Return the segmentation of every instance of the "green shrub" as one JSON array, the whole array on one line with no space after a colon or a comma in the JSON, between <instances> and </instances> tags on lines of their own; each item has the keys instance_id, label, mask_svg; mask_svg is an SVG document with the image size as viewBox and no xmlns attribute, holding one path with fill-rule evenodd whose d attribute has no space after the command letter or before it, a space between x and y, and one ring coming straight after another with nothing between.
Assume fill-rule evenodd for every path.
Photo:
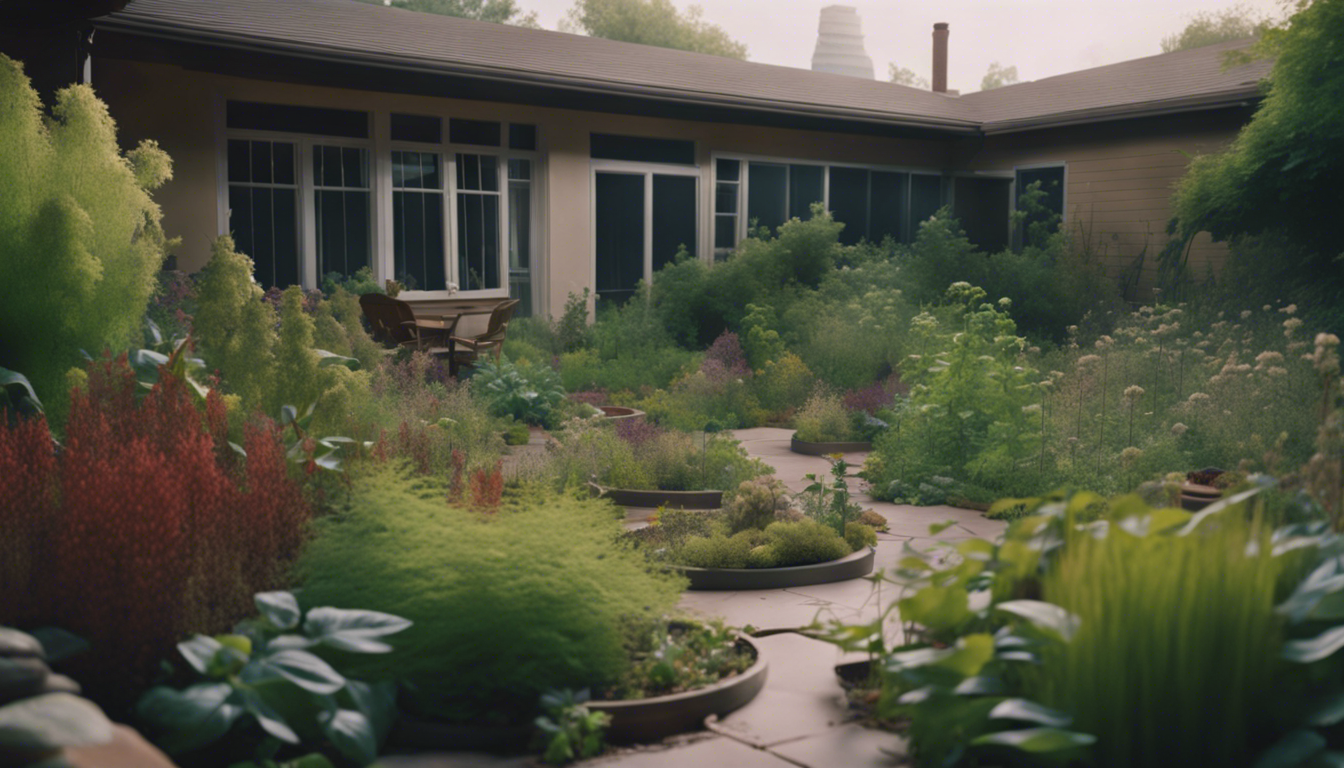
<instances>
[{"instance_id":1,"label":"green shrub","mask_svg":"<svg viewBox=\"0 0 1344 768\"><path fill-rule=\"evenodd\" d=\"M541 426L555 426L558 408L565 401L565 392L559 374L545 365L522 367L504 359L497 365L488 359L479 363L471 380L473 389L488 402L491 413L497 416L509 416L526 423Z\"/></svg>"},{"instance_id":2,"label":"green shrub","mask_svg":"<svg viewBox=\"0 0 1344 768\"><path fill-rule=\"evenodd\" d=\"M555 329L555 337L561 352L574 352L586 346L588 339L588 304L590 296L590 290L585 288L582 295L569 294L561 317Z\"/></svg>"},{"instance_id":3,"label":"green shrub","mask_svg":"<svg viewBox=\"0 0 1344 768\"><path fill-rule=\"evenodd\" d=\"M229 391L238 395L248 410L266 409L272 388L276 358L278 316L269 303L262 301L262 291L252 280L253 264L250 258L237 252L231 237L221 236L212 245L212 257L203 271L199 283L198 308L194 319L193 328L199 352L211 369L221 372Z\"/></svg>"},{"instance_id":4,"label":"green shrub","mask_svg":"<svg viewBox=\"0 0 1344 768\"><path fill-rule=\"evenodd\" d=\"M790 500L787 487L776 477L763 476L739 484L737 488L725 494L722 511L722 517L729 530L734 533L753 528L762 530L775 521L777 513L789 508Z\"/></svg>"},{"instance_id":5,"label":"green shrub","mask_svg":"<svg viewBox=\"0 0 1344 768\"><path fill-rule=\"evenodd\" d=\"M799 356L791 352L784 352L777 361L768 361L752 380L752 388L762 408L773 416L783 415L803 404L816 385L816 377Z\"/></svg>"},{"instance_id":6,"label":"green shrub","mask_svg":"<svg viewBox=\"0 0 1344 768\"><path fill-rule=\"evenodd\" d=\"M0 366L26 375L54 420L62 423L67 400L64 384L65 371L82 363L80 349L96 356L105 349L121 350L139 338L142 320L169 243L160 227L161 211L148 194L172 177L170 159L150 140L124 156L118 147L115 126L106 108L88 85L76 85L58 91L50 122L43 120L40 101L17 62L0 54L0 210L0 285L4 285L5 299L0 305Z\"/></svg>"},{"instance_id":7,"label":"green shrub","mask_svg":"<svg viewBox=\"0 0 1344 768\"><path fill-rule=\"evenodd\" d=\"M877 539L875 530L867 525L856 521L846 523L845 530L845 540L853 552L868 546L876 546Z\"/></svg>"},{"instance_id":8,"label":"green shrub","mask_svg":"<svg viewBox=\"0 0 1344 768\"><path fill-rule=\"evenodd\" d=\"M744 568L748 566L748 558L752 547L750 537L745 535L728 536L720 532L707 537L689 537L676 552L675 559L678 564L702 568Z\"/></svg>"},{"instance_id":9,"label":"green shrub","mask_svg":"<svg viewBox=\"0 0 1344 768\"><path fill-rule=\"evenodd\" d=\"M776 522L766 528L765 533L769 540L768 546L776 564L793 566L825 562L845 557L853 551L849 544L829 527L811 520L793 522Z\"/></svg>"},{"instance_id":10,"label":"green shrub","mask_svg":"<svg viewBox=\"0 0 1344 768\"><path fill-rule=\"evenodd\" d=\"M392 639L401 659L394 664L367 658L350 672L368 679L396 679L406 682L415 710L455 719L485 719L493 713L518 722L532 713L541 692L558 687L582 688L614 681L627 665L620 626L626 617L656 617L674 606L683 582L671 575L650 571L643 556L613 544L622 527L606 502L540 495L506 495L500 510L489 516L444 504L444 488L386 469L357 480L348 511L321 520L300 565L304 603L377 610L408 618L415 625Z\"/></svg>"},{"instance_id":11,"label":"green shrub","mask_svg":"<svg viewBox=\"0 0 1344 768\"><path fill-rule=\"evenodd\" d=\"M355 271L353 275L347 276L339 272L329 272L322 277L321 286L322 292L329 295L342 290L356 297L366 294L386 294L384 286L379 284L374 277L371 267L365 266ZM414 286L408 285L407 290L414 290Z\"/></svg>"},{"instance_id":12,"label":"green shrub","mask_svg":"<svg viewBox=\"0 0 1344 768\"><path fill-rule=\"evenodd\" d=\"M845 442L853 439L850 414L845 408L841 395L819 389L809 399L795 417L796 435L798 440L809 442Z\"/></svg>"}]
</instances>

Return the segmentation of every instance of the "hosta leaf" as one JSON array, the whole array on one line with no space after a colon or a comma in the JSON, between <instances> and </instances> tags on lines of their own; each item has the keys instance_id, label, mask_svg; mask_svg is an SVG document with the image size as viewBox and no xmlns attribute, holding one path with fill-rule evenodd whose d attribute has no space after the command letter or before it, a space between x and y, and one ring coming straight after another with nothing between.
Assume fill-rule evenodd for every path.
<instances>
[{"instance_id":1,"label":"hosta leaf","mask_svg":"<svg viewBox=\"0 0 1344 768\"><path fill-rule=\"evenodd\" d=\"M1001 701L990 713L990 718L999 719L1016 720L1037 723L1041 725L1059 728L1064 728L1071 724L1073 718L1066 713L1046 707L1035 702L1024 699L1017 698Z\"/></svg>"},{"instance_id":2,"label":"hosta leaf","mask_svg":"<svg viewBox=\"0 0 1344 768\"><path fill-rule=\"evenodd\" d=\"M339 751L357 765L367 765L377 758L377 743L372 725L363 713L347 709L339 709L333 712L323 713L319 718L323 731Z\"/></svg>"},{"instance_id":3,"label":"hosta leaf","mask_svg":"<svg viewBox=\"0 0 1344 768\"><path fill-rule=\"evenodd\" d=\"M973 740L972 744L976 746L997 745L1031 753L1047 753L1089 746L1095 743L1096 739L1092 735L1048 727L1004 731L983 735Z\"/></svg>"},{"instance_id":4,"label":"hosta leaf","mask_svg":"<svg viewBox=\"0 0 1344 768\"><path fill-rule=\"evenodd\" d=\"M347 368L352 371L360 371L361 365L358 359L351 357L343 356L326 350L318 349L314 350L319 358L319 367L338 366L342 366Z\"/></svg>"},{"instance_id":5,"label":"hosta leaf","mask_svg":"<svg viewBox=\"0 0 1344 768\"><path fill-rule=\"evenodd\" d=\"M1252 764L1252 768L1295 768L1323 752L1327 745L1326 740L1316 732L1304 729L1298 729L1287 734L1267 750Z\"/></svg>"},{"instance_id":6,"label":"hosta leaf","mask_svg":"<svg viewBox=\"0 0 1344 768\"><path fill-rule=\"evenodd\" d=\"M1314 638L1302 640L1292 640L1285 642L1283 649L1283 657L1291 661L1302 663L1311 663L1328 657L1344 646L1344 624L1327 630Z\"/></svg>"},{"instance_id":7,"label":"hosta leaf","mask_svg":"<svg viewBox=\"0 0 1344 768\"><path fill-rule=\"evenodd\" d=\"M211 683L192 686L182 691L164 687L154 688L138 701L137 712L142 718L159 726L169 733L158 742L170 752L183 752L208 744L222 737L244 711L237 701L232 687L225 683Z\"/></svg>"},{"instance_id":8,"label":"hosta leaf","mask_svg":"<svg viewBox=\"0 0 1344 768\"><path fill-rule=\"evenodd\" d=\"M216 655L224 646L215 638L197 634L191 639L178 643L177 647L179 651L193 668L201 674L207 674Z\"/></svg>"},{"instance_id":9,"label":"hosta leaf","mask_svg":"<svg viewBox=\"0 0 1344 768\"><path fill-rule=\"evenodd\" d=\"M1020 617L1028 621L1032 626L1052 633L1066 641L1070 640L1079 627L1080 619L1063 608L1047 602L1031 600L1016 600L998 604L997 609Z\"/></svg>"},{"instance_id":10,"label":"hosta leaf","mask_svg":"<svg viewBox=\"0 0 1344 768\"><path fill-rule=\"evenodd\" d=\"M392 647L375 639L399 632L411 626L412 622L403 618L380 612L322 607L310 611L304 624L305 633L325 645L347 651L366 653L377 653L390 651Z\"/></svg>"},{"instance_id":11,"label":"hosta leaf","mask_svg":"<svg viewBox=\"0 0 1344 768\"><path fill-rule=\"evenodd\" d=\"M1344 719L1344 690L1321 698L1314 702L1306 718L1309 724L1319 727L1325 727L1337 724Z\"/></svg>"},{"instance_id":12,"label":"hosta leaf","mask_svg":"<svg viewBox=\"0 0 1344 768\"><path fill-rule=\"evenodd\" d=\"M247 712L253 715L264 730L269 734L282 741L293 744L299 743L300 739L285 721L281 715L254 690L243 688L240 692L242 703Z\"/></svg>"},{"instance_id":13,"label":"hosta leaf","mask_svg":"<svg viewBox=\"0 0 1344 768\"><path fill-rule=\"evenodd\" d=\"M302 650L282 650L259 662L265 671L280 676L313 693L324 694L333 694L345 685L345 678L319 657Z\"/></svg>"},{"instance_id":14,"label":"hosta leaf","mask_svg":"<svg viewBox=\"0 0 1344 768\"><path fill-rule=\"evenodd\" d=\"M255 594L254 603L261 614L276 628L284 630L291 629L297 626L301 613L297 600L292 593L285 591L274 591Z\"/></svg>"}]
</instances>

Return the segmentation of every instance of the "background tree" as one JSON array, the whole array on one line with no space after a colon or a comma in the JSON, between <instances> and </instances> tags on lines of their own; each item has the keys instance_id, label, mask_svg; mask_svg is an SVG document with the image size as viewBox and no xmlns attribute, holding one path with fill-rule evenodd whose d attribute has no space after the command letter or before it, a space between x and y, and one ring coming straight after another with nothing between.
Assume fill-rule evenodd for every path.
<instances>
[{"instance_id":1,"label":"background tree","mask_svg":"<svg viewBox=\"0 0 1344 768\"><path fill-rule=\"evenodd\" d=\"M1257 16L1245 6L1239 5L1216 12L1203 12L1195 15L1186 27L1179 33L1164 37L1160 44L1164 53L1201 47L1234 40L1260 36L1273 25L1267 17Z\"/></svg>"},{"instance_id":2,"label":"background tree","mask_svg":"<svg viewBox=\"0 0 1344 768\"><path fill-rule=\"evenodd\" d=\"M1254 115L1225 153L1196 157L1174 193L1172 230L1183 243L1200 231L1209 231L1215 240L1239 243L1251 238L1267 239L1283 246L1262 250L1257 267L1263 280L1276 280L1271 270L1302 283L1329 284L1336 299L1344 280L1337 258L1344 249L1344 137L1344 2L1324 0L1307 4L1282 27L1267 30L1252 53L1277 57L1267 82L1267 93Z\"/></svg>"},{"instance_id":3,"label":"background tree","mask_svg":"<svg viewBox=\"0 0 1344 768\"><path fill-rule=\"evenodd\" d=\"M982 80L981 87L982 92L1018 82L1018 74L1016 65L1005 67L996 61L990 64L988 71Z\"/></svg>"},{"instance_id":4,"label":"background tree","mask_svg":"<svg viewBox=\"0 0 1344 768\"><path fill-rule=\"evenodd\" d=\"M893 83L927 90L931 87L928 79L918 75L913 70L903 67L899 67L892 62L889 66L889 80Z\"/></svg>"},{"instance_id":5,"label":"background tree","mask_svg":"<svg viewBox=\"0 0 1344 768\"><path fill-rule=\"evenodd\" d=\"M515 0L391 0L387 3L382 0L360 0L363 2L400 8L414 11L461 17L496 23L505 23L521 26L539 28L535 12L524 13L518 6Z\"/></svg>"},{"instance_id":6,"label":"background tree","mask_svg":"<svg viewBox=\"0 0 1344 768\"><path fill-rule=\"evenodd\" d=\"M747 49L745 45L730 38L721 27L704 21L700 6L692 6L683 14L668 0L577 0L562 25L562 31L574 31L596 37L697 52L743 60L747 59Z\"/></svg>"}]
</instances>

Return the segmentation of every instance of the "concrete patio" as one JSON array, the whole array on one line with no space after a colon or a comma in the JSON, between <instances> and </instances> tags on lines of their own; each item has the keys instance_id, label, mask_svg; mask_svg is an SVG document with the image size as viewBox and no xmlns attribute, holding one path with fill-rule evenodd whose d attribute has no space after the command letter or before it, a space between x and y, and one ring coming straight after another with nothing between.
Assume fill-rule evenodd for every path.
<instances>
[{"instance_id":1,"label":"concrete patio","mask_svg":"<svg viewBox=\"0 0 1344 768\"><path fill-rule=\"evenodd\" d=\"M875 620L883 606L896 597L890 586L879 594L868 580L852 581L789 589L733 592L685 592L679 605L690 613L723 618L732 626L749 626L767 634L756 641L770 664L769 680L755 700L703 732L670 739L664 744L615 751L580 765L608 768L678 768L689 765L710 768L809 768L897 766L903 746L897 735L861 728L847 709L832 667L845 659L834 646L787 631L820 620L836 619L848 623ZM860 490L860 480L849 481L855 500L865 508L871 508L886 518L891 531L878 536L876 568L894 570L907 545L926 550L937 542L999 535L1005 526L974 511L944 506L916 507L875 501ZM749 454L773 466L778 477L794 492L808 486L807 474L828 475L831 466L826 459L795 454L789 450L790 429L754 428L735 432ZM506 768L535 765L533 757L501 757L479 754L447 753L386 757L378 764L386 768ZM652 510L629 510L629 526L641 526ZM936 537L929 535L929 525L954 522ZM862 465L863 453L845 455L852 466Z\"/></svg>"}]
</instances>

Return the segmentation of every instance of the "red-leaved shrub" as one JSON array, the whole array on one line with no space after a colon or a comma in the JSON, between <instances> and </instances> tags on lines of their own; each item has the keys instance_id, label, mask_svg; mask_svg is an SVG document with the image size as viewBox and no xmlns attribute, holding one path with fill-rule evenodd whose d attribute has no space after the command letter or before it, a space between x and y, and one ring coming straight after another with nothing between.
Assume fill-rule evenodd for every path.
<instances>
[{"instance_id":1,"label":"red-leaved shrub","mask_svg":"<svg viewBox=\"0 0 1344 768\"><path fill-rule=\"evenodd\" d=\"M20 421L7 429L4 414L0 412L0 623L28 625L42 620L42 610L50 603L50 594L41 581L32 577L41 572L49 557L46 547L48 530L56 504L54 473L56 462L53 443L44 419Z\"/></svg>"},{"instance_id":2,"label":"red-leaved shrub","mask_svg":"<svg viewBox=\"0 0 1344 768\"><path fill-rule=\"evenodd\" d=\"M251 612L251 594L283 586L311 513L301 488L290 478L275 426L269 422L250 425L245 438L245 470L236 472L221 429L217 404L200 412L181 382L168 375L138 404L135 377L123 359L98 361L90 366L87 387L73 393L64 449L57 462L43 421L0 428L0 486L24 503L3 505L6 523L36 539L27 545L44 559L4 559L4 584L28 584L26 592L47 597L40 610L0 602L0 623L53 622L89 639L94 650L76 672L87 688L115 707L143 685L160 660L172 657L174 644L193 633L221 632Z\"/></svg>"}]
</instances>

